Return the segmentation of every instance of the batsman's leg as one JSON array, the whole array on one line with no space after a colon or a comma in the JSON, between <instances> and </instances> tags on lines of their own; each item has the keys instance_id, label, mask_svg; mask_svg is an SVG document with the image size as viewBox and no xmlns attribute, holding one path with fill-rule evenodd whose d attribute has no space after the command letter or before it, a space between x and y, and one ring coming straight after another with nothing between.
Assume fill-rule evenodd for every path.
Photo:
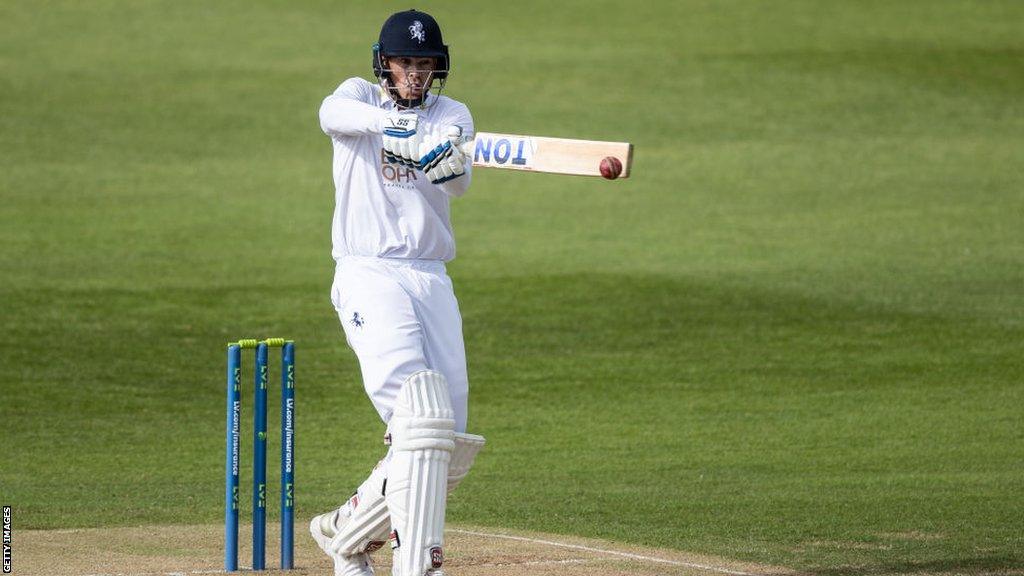
<instances>
[{"instance_id":1,"label":"batsman's leg","mask_svg":"<svg viewBox=\"0 0 1024 576\"><path fill-rule=\"evenodd\" d=\"M383 546L387 538L389 519L383 493L387 463L387 458L381 460L370 475L360 486L354 495L342 506L334 511L316 516L310 523L310 533L319 546L334 562L336 576L369 576L374 574L369 554Z\"/></svg>"},{"instance_id":2,"label":"batsman's leg","mask_svg":"<svg viewBox=\"0 0 1024 576\"><path fill-rule=\"evenodd\" d=\"M454 443L455 420L446 380L442 374L429 370L423 370L410 376L399 393L389 427L392 443L385 498L391 517L392 531L391 535L395 576L423 576L441 568L443 561L443 532L446 506L447 480Z\"/></svg>"},{"instance_id":3,"label":"batsman's leg","mask_svg":"<svg viewBox=\"0 0 1024 576\"><path fill-rule=\"evenodd\" d=\"M383 546L388 538L391 526L390 516L387 511L383 491L388 463L388 457L381 460L370 476L360 486L352 498L336 510L316 516L310 524L311 534L322 550L335 559L335 576L347 576L372 574L371 562L368 555ZM466 476L473 465L476 455L486 442L483 436L455 432L454 447L447 479L447 491L450 495Z\"/></svg>"}]
</instances>

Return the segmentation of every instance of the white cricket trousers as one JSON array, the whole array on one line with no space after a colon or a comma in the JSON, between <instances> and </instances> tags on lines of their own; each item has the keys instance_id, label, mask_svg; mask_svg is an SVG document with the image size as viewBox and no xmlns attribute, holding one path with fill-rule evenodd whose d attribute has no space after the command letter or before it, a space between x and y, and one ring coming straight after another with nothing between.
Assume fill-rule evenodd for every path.
<instances>
[{"instance_id":1,"label":"white cricket trousers","mask_svg":"<svg viewBox=\"0 0 1024 576\"><path fill-rule=\"evenodd\" d=\"M468 407L468 380L461 317L451 280L442 261L345 256L337 262L331 297L349 344L359 359L365 391L384 422L389 422L398 392L409 376L418 371L428 369L440 372L447 380L455 413L456 431L465 433Z\"/></svg>"}]
</instances>

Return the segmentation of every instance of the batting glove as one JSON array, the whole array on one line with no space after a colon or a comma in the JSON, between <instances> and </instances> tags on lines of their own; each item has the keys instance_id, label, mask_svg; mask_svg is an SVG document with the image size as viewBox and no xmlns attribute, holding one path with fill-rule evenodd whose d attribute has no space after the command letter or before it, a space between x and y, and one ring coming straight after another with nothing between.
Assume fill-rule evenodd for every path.
<instances>
[{"instance_id":1,"label":"batting glove","mask_svg":"<svg viewBox=\"0 0 1024 576\"><path fill-rule=\"evenodd\" d=\"M457 178L465 173L465 165L466 159L459 146L463 143L461 126L449 126L448 135L432 139L430 143L422 143L420 150L419 167L433 184L439 184Z\"/></svg>"},{"instance_id":2,"label":"batting glove","mask_svg":"<svg viewBox=\"0 0 1024 576\"><path fill-rule=\"evenodd\" d=\"M422 134L417 131L418 117L413 113L390 113L385 118L383 126L383 146L385 156L388 162L401 164L413 168L418 167L419 151L422 140Z\"/></svg>"}]
</instances>

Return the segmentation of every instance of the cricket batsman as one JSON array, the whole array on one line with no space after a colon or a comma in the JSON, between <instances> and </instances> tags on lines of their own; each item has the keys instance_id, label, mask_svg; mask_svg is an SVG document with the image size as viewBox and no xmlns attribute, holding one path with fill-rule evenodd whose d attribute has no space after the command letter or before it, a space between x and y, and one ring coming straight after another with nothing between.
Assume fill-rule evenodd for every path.
<instances>
[{"instance_id":1,"label":"cricket batsman","mask_svg":"<svg viewBox=\"0 0 1024 576\"><path fill-rule=\"evenodd\" d=\"M336 191L332 230L333 254L336 264L331 296L348 343L359 359L365 391L387 427L387 453L352 496L337 509L312 518L309 530L321 549L333 559L335 576L368 576L374 574L369 554L389 540L393 551L393 576L442 576L444 523L447 496L468 472L485 438L466 433L468 382L461 317L446 265L456 254L448 200L464 195L471 183L471 163L458 148L475 133L467 106L441 94L450 70L449 50L434 17L412 9L388 17L372 50L374 82L351 77L325 98L319 112L320 125L333 145L333 178Z\"/></svg>"}]
</instances>

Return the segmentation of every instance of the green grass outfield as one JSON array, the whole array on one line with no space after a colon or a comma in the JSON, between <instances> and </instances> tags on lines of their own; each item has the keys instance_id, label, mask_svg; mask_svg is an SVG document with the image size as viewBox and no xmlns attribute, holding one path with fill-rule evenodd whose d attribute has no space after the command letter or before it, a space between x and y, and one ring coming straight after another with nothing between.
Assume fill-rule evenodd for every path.
<instances>
[{"instance_id":1,"label":"green grass outfield","mask_svg":"<svg viewBox=\"0 0 1024 576\"><path fill-rule=\"evenodd\" d=\"M451 521L597 537L779 564L826 574L1003 571L1024 567L1024 4L1014 1L618 2L423 3L443 24L455 67L448 93L468 103L481 130L632 141L637 146L634 177L621 182L480 170L470 194L453 205L460 257L450 266L465 318L472 390L470 428L490 439L477 468L450 504ZM330 148L315 119L320 100L347 76L368 75L369 47L387 14L409 3L301 2L7 2L0 9L0 499L14 508L15 529L217 522L222 517L224 343L241 336L282 335L298 341L298 517L303 520L343 499L380 455L381 427L361 390L357 368L330 305Z\"/></svg>"}]
</instances>

